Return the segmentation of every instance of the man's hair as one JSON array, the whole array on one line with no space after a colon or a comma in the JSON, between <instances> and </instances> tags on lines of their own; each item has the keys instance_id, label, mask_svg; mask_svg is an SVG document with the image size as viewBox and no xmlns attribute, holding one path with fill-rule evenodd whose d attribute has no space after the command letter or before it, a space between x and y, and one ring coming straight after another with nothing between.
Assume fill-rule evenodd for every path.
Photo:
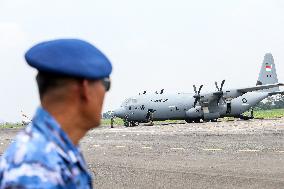
<instances>
[{"instance_id":1,"label":"man's hair","mask_svg":"<svg viewBox=\"0 0 284 189\"><path fill-rule=\"evenodd\" d=\"M40 98L42 99L44 95L48 92L65 86L72 81L82 81L82 79L80 78L75 78L65 75L53 73L45 72L43 72L39 71L36 77L36 81L37 81Z\"/></svg>"}]
</instances>

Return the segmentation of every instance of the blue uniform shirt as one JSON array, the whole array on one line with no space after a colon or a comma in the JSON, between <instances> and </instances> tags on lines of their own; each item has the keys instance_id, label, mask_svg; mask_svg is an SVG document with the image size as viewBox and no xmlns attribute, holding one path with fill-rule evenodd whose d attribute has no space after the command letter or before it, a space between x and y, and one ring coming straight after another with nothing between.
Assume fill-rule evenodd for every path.
<instances>
[{"instance_id":1,"label":"blue uniform shirt","mask_svg":"<svg viewBox=\"0 0 284 189\"><path fill-rule=\"evenodd\" d=\"M39 108L31 124L22 132L18 134L15 141L10 146L1 158L0 169L0 188L57 188L92 188L91 176L89 175L86 164L80 151L71 141L52 116L42 108Z\"/></svg>"}]
</instances>

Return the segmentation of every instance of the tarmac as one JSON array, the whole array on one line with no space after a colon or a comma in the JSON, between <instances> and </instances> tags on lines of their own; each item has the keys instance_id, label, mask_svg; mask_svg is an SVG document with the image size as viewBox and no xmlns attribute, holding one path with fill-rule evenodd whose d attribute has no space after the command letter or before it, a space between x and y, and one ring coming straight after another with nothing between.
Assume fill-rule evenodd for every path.
<instances>
[{"instance_id":1,"label":"tarmac","mask_svg":"<svg viewBox=\"0 0 284 189\"><path fill-rule=\"evenodd\" d=\"M80 143L89 168L92 173L94 178L93 183L95 188L219 188L284 188L284 118L275 119L240 121L240 120L206 123L199 123L157 124L153 126L148 126L142 125L135 127L130 127L116 126L112 128L105 126L90 131ZM0 129L0 154L8 146L19 129Z\"/></svg>"}]
</instances>

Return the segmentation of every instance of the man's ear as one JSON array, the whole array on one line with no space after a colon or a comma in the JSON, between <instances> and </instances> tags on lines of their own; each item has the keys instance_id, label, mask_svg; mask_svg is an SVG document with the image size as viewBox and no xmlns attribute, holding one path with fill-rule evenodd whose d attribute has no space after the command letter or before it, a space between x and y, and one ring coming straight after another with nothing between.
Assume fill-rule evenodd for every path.
<instances>
[{"instance_id":1,"label":"man's ear","mask_svg":"<svg viewBox=\"0 0 284 189\"><path fill-rule=\"evenodd\" d=\"M79 90L80 99L86 102L88 102L90 99L90 93L89 89L90 90L88 81L86 80L82 80L78 86L80 87L78 88Z\"/></svg>"}]
</instances>

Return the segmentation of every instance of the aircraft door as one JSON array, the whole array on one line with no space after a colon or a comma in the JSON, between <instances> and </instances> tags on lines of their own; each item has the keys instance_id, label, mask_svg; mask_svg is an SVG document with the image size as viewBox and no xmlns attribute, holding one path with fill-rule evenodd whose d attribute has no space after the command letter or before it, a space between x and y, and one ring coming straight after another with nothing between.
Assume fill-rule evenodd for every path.
<instances>
[{"instance_id":1,"label":"aircraft door","mask_svg":"<svg viewBox=\"0 0 284 189\"><path fill-rule=\"evenodd\" d=\"M229 114L231 113L231 102L227 102L226 105L227 108L226 113Z\"/></svg>"}]
</instances>

